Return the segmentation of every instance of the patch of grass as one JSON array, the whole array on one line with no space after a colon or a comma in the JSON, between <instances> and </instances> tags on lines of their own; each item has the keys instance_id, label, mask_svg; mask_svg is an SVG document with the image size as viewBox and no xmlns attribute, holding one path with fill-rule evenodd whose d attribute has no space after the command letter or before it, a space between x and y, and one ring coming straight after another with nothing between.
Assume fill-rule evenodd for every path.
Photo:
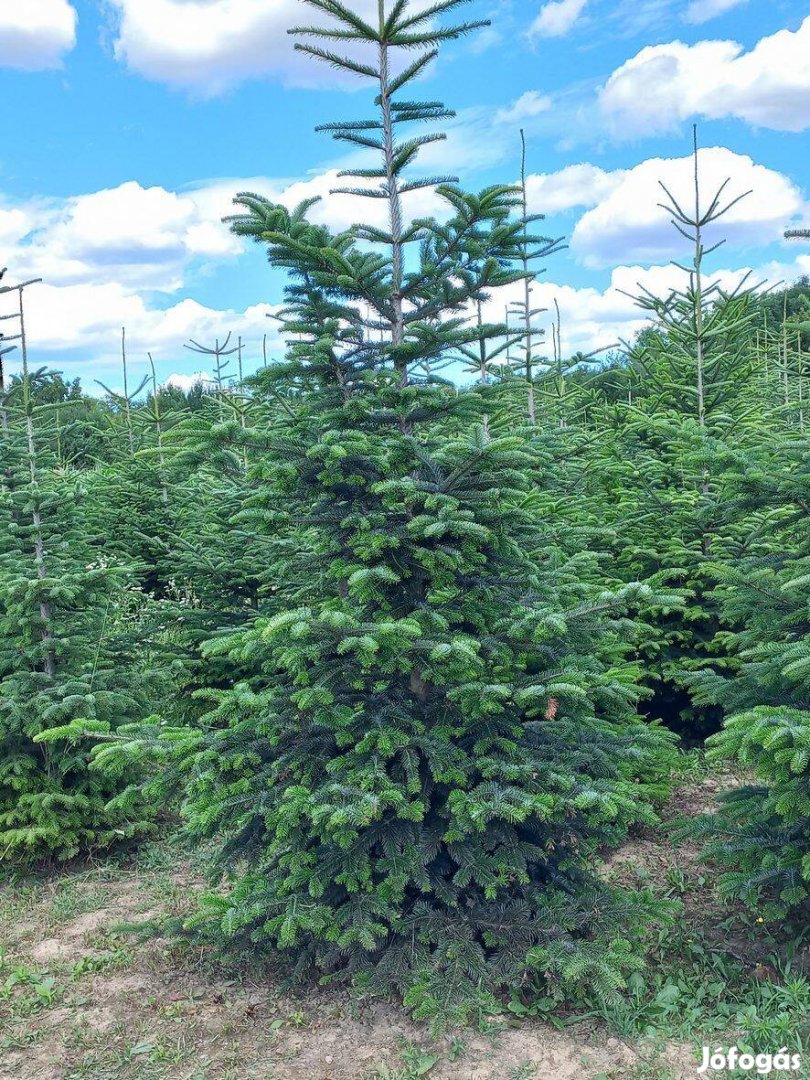
<instances>
[{"instance_id":1,"label":"patch of grass","mask_svg":"<svg viewBox=\"0 0 810 1080\"><path fill-rule=\"evenodd\" d=\"M668 1065L661 1059L656 1059L639 1063L632 1066L623 1066L619 1069L602 1072L596 1075L592 1080L675 1080L675 1075Z\"/></svg>"},{"instance_id":2,"label":"patch of grass","mask_svg":"<svg viewBox=\"0 0 810 1080\"><path fill-rule=\"evenodd\" d=\"M105 904L105 893L97 886L91 885L81 880L72 880L68 879L58 885L54 896L50 904L50 913L57 922L66 922L85 914L99 910Z\"/></svg>"},{"instance_id":3,"label":"patch of grass","mask_svg":"<svg viewBox=\"0 0 810 1080\"><path fill-rule=\"evenodd\" d=\"M703 746L683 746L677 760L676 771L678 782L678 787L700 783L711 773L712 769L706 761L706 754Z\"/></svg>"},{"instance_id":4,"label":"patch of grass","mask_svg":"<svg viewBox=\"0 0 810 1080\"><path fill-rule=\"evenodd\" d=\"M12 927L29 917L32 909L41 898L39 891L30 883L16 882L12 876L11 882L0 887L0 924L8 924Z\"/></svg>"},{"instance_id":5,"label":"patch of grass","mask_svg":"<svg viewBox=\"0 0 810 1080\"><path fill-rule=\"evenodd\" d=\"M178 862L178 847L176 843L168 843L164 840L147 842L136 850L132 859L140 873L158 873L163 872L170 873L176 871Z\"/></svg>"},{"instance_id":6,"label":"patch of grass","mask_svg":"<svg viewBox=\"0 0 810 1080\"><path fill-rule=\"evenodd\" d=\"M190 1062L196 1052L195 1042L184 1033L169 1039L165 1033L144 1030L135 1032L118 1028L112 1032L87 1034L76 1030L72 1043L73 1050L81 1056L65 1073L65 1080L149 1080L177 1076L177 1066Z\"/></svg>"},{"instance_id":7,"label":"patch of grass","mask_svg":"<svg viewBox=\"0 0 810 1080\"><path fill-rule=\"evenodd\" d=\"M128 966L132 960L132 952L120 946L116 946L98 956L86 955L81 957L75 962L70 970L70 978L75 981L85 976L106 972L120 970Z\"/></svg>"},{"instance_id":8,"label":"patch of grass","mask_svg":"<svg viewBox=\"0 0 810 1080\"><path fill-rule=\"evenodd\" d=\"M453 1037L448 1052L448 1059L450 1062L454 1062L462 1058L465 1054L467 1049L465 1042L457 1037Z\"/></svg>"},{"instance_id":9,"label":"patch of grass","mask_svg":"<svg viewBox=\"0 0 810 1080\"><path fill-rule=\"evenodd\" d=\"M130 911L136 902L157 912L186 904L196 876L179 858L176 844L153 845L124 864L120 856L93 867L35 879L28 877L0 888L0 936L10 953L0 957L0 1050L23 1062L30 1053L64 1056L64 1080L238 1080L282 1077L306 1030L368 1018L367 1000L357 993L327 1003L315 993L274 996L266 963L248 955L222 958L179 942L137 941L137 936L100 926L80 934L72 921L93 910ZM661 1051L664 1040L762 1046L764 1053L782 1045L810 1047L805 1017L810 1013L809 989L796 957L785 956L784 943L774 940L773 949L781 948L777 982L754 980L752 963L739 962L718 946L728 941L745 955L744 934L758 938L758 959L769 928L752 920L725 929L715 910L705 911L703 922L720 940L701 935L691 918L655 941L648 968L610 1008L589 1000L562 1016L525 997L515 1003L518 1016L538 1016L578 1037L571 1025L587 1018L586 1028L605 1034L605 1021L639 1054L637 1066L607 1068L605 1080L671 1080L672 1074L663 1058L647 1058L648 1050ZM438 1047L398 1039L392 1030L381 1040L377 1066L365 1074L365 1080L428 1080L452 1063L462 1075L473 1071L481 1057L458 1037ZM701 884L687 861L657 869L658 853L653 848L653 885L693 906ZM26 957L24 942L51 935L66 944L58 959L38 963ZM537 1070L526 1051L502 1064L498 1080L536 1080ZM480 1017L473 1029L494 1039L519 1021L508 1012ZM115 990L114 973L135 963L144 983L144 994ZM538 1035L542 1042L554 1036L548 1027ZM47 1010L59 1007L59 1025ZM583 1062L582 1077L594 1075ZM88 926L105 920L86 919Z\"/></svg>"},{"instance_id":10,"label":"patch of grass","mask_svg":"<svg viewBox=\"0 0 810 1080\"><path fill-rule=\"evenodd\" d=\"M0 1015L12 1019L30 1015L35 1012L53 1006L61 997L63 990L57 983L56 977L45 970L30 967L22 963L12 963L0 952Z\"/></svg>"},{"instance_id":11,"label":"patch of grass","mask_svg":"<svg viewBox=\"0 0 810 1080\"><path fill-rule=\"evenodd\" d=\"M401 1065L393 1070L383 1066L379 1067L372 1075L372 1080L420 1080L420 1078L429 1076L440 1060L440 1055L431 1051L426 1051L412 1044L407 1044L401 1051Z\"/></svg>"},{"instance_id":12,"label":"patch of grass","mask_svg":"<svg viewBox=\"0 0 810 1080\"><path fill-rule=\"evenodd\" d=\"M21 1050L25 1049L35 1044L41 1036L40 1031L30 1028L25 1028L19 1025L14 1029L9 1028L3 1029L7 1032L0 1037L0 1049L8 1051Z\"/></svg>"},{"instance_id":13,"label":"patch of grass","mask_svg":"<svg viewBox=\"0 0 810 1080\"><path fill-rule=\"evenodd\" d=\"M618 1034L628 1040L652 1040L660 1044L669 1039L695 1043L737 1044L743 1052L772 1053L783 1045L806 1056L810 1050L810 982L783 953L771 955L768 963L747 962L711 942L700 931L682 923L673 930L662 931L648 957L647 970L630 975L626 991L609 1003L585 998L566 1022L580 1018L602 1019ZM544 1016L544 1008L554 1005L539 998L534 1002L518 1002L513 1008L521 1013ZM657 1073L650 1073L651 1080L662 1080Z\"/></svg>"},{"instance_id":14,"label":"patch of grass","mask_svg":"<svg viewBox=\"0 0 810 1080\"><path fill-rule=\"evenodd\" d=\"M534 1064L530 1062L526 1062L511 1070L509 1074L508 1080L532 1080L536 1075L536 1068Z\"/></svg>"},{"instance_id":15,"label":"patch of grass","mask_svg":"<svg viewBox=\"0 0 810 1080\"><path fill-rule=\"evenodd\" d=\"M766 962L755 963L716 944L698 930L682 923L675 933L662 933L649 957L647 971L630 976L627 992L614 1004L597 1009L617 1032L626 1037L676 1038L685 1040L716 1039L722 1036L739 1041L739 1045L755 1052L772 1052L784 1044L801 1053L810 1049L810 982L790 958L791 952L774 940L775 949Z\"/></svg>"}]
</instances>

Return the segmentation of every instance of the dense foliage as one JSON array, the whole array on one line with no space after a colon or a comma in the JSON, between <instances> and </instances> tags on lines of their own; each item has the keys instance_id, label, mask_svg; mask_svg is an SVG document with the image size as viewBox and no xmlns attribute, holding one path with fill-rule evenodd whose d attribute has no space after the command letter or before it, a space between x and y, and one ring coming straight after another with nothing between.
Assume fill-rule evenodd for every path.
<instances>
[{"instance_id":1,"label":"dense foliage","mask_svg":"<svg viewBox=\"0 0 810 1080\"><path fill-rule=\"evenodd\" d=\"M133 640L139 618L128 602L125 567L108 565L96 556L90 544L81 482L78 476L60 477L37 445L35 426L49 406L35 404L34 391L51 388L27 373L0 401L0 444L2 448L2 487L0 491L0 852L21 861L46 856L69 857L85 849L143 833L154 813L137 797L124 809L115 798L128 778L126 767L109 777L89 769L89 747L82 742L54 747L38 742L40 735L74 721L100 723L112 728L148 713L148 702L157 680L145 665L147 655L134 656Z\"/></svg>"},{"instance_id":2,"label":"dense foliage","mask_svg":"<svg viewBox=\"0 0 810 1080\"><path fill-rule=\"evenodd\" d=\"M729 714L722 731L710 739L710 757L735 760L754 773L755 781L725 794L721 814L699 822L698 833L709 838L708 854L728 869L718 880L722 891L756 903L763 899L774 913L781 915L810 896L810 533L807 528L810 493L810 448L802 437L786 445L780 440L770 454L741 460L730 488L749 517L749 537L738 557L716 568L718 580L717 595L729 630L723 637L735 661L724 672L700 671L692 678L698 699L719 703Z\"/></svg>"},{"instance_id":3,"label":"dense foliage","mask_svg":"<svg viewBox=\"0 0 810 1080\"><path fill-rule=\"evenodd\" d=\"M810 784L806 398L807 282L763 296L745 282L730 294L709 283L703 234L735 202L702 196L697 144L694 206L687 210L667 191L672 216L693 247L682 289L638 300L650 326L611 358L563 357L559 323L546 344L531 288L539 261L557 250L527 208L526 183L465 192L454 178L415 174L420 148L444 136L431 128L452 114L439 103L408 96L441 44L476 28L436 22L465 1L380 3L380 21L368 22L338 0L307 0L324 25L296 30L300 49L361 78L373 89L370 116L324 129L362 154L343 189L358 199L357 221L381 203L385 221L335 233L310 221L311 202L290 210L251 193L239 194L232 230L259 243L287 280L280 315L287 355L245 380L225 376L230 338L212 347L217 381L186 394L148 378L137 390L94 399L56 374L29 371L22 323L23 373L0 388L0 860L63 858L144 833L164 804L181 813L189 836L213 841L215 893L181 932L282 952L292 969L396 991L422 1016L459 1016L503 987L534 986L556 1000L587 983L591 996L606 998L641 961L645 929L668 910L651 895L606 886L598 859L637 823L653 824L677 765L674 732L756 772L757 785L737 788L701 826L725 892L785 909L806 899L810 877ZM429 188L444 210L434 218L413 218L408 195ZM500 323L484 317L508 287L522 296Z\"/></svg>"}]
</instances>

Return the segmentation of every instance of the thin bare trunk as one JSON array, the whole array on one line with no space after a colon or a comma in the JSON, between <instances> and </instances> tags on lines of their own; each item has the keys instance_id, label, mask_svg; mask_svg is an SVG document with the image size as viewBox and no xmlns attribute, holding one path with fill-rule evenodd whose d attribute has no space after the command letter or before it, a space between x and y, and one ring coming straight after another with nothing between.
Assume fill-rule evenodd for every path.
<instances>
[{"instance_id":1,"label":"thin bare trunk","mask_svg":"<svg viewBox=\"0 0 810 1080\"><path fill-rule=\"evenodd\" d=\"M165 478L165 461L163 449L162 424L155 367L151 352L147 353L151 369L153 394L153 407L159 455L159 460L161 484L161 500L164 508L168 506L168 490Z\"/></svg>"},{"instance_id":2,"label":"thin bare trunk","mask_svg":"<svg viewBox=\"0 0 810 1080\"><path fill-rule=\"evenodd\" d=\"M487 382L486 349L486 344L481 332L483 326L482 303L479 299L476 306L477 316L477 326L479 333L479 381L483 384Z\"/></svg>"},{"instance_id":3,"label":"thin bare trunk","mask_svg":"<svg viewBox=\"0 0 810 1080\"><path fill-rule=\"evenodd\" d=\"M526 360L525 371L528 388L528 417L531 424L536 424L536 409L533 364L533 337L531 299L531 286L529 252L528 215L528 203L526 177L526 147L525 132L521 128L521 180L523 223L523 246L522 259L524 274L524 313Z\"/></svg>"},{"instance_id":4,"label":"thin bare trunk","mask_svg":"<svg viewBox=\"0 0 810 1080\"><path fill-rule=\"evenodd\" d=\"M787 296L785 294L783 312L782 337L782 367L783 381L784 403L786 409L789 408L790 402L789 367L789 349L787 319L788 315L787 310Z\"/></svg>"},{"instance_id":5,"label":"thin bare trunk","mask_svg":"<svg viewBox=\"0 0 810 1080\"><path fill-rule=\"evenodd\" d=\"M398 180L395 169L394 150L394 127L390 93L389 45L384 39L385 21L385 0L378 0L380 36L379 53L379 77L383 148L390 221L392 261L391 303L393 311L392 344L399 347L404 340L403 283L404 278L403 231L403 215ZM407 383L407 365L397 362L403 385Z\"/></svg>"},{"instance_id":6,"label":"thin bare trunk","mask_svg":"<svg viewBox=\"0 0 810 1080\"><path fill-rule=\"evenodd\" d=\"M38 481L37 457L33 417L33 406L27 350L23 290L22 286L18 289L21 350L23 377L23 398L27 445L27 452L31 489L31 516L32 522L35 565L38 580L45 581L47 573ZM56 676L56 656L53 642L52 623L52 610L47 600L41 598L39 608L42 621L41 636L45 648L44 663L45 674L52 679Z\"/></svg>"},{"instance_id":7,"label":"thin bare trunk","mask_svg":"<svg viewBox=\"0 0 810 1080\"><path fill-rule=\"evenodd\" d=\"M797 375L800 431L803 436L805 427L804 424L804 399L803 376L801 346L801 336L799 333L797 343Z\"/></svg>"},{"instance_id":8,"label":"thin bare trunk","mask_svg":"<svg viewBox=\"0 0 810 1080\"><path fill-rule=\"evenodd\" d=\"M706 426L705 357L705 330L703 304L704 300L702 267L704 258L700 190L699 155L697 132L697 124L693 128L695 211L695 252L692 279L694 299L694 310L696 353L696 375L699 425L703 430ZM710 496L710 479L708 468L703 466L702 491L704 498L708 500ZM705 531L702 538L702 551L705 556L709 556L712 546L712 535Z\"/></svg>"},{"instance_id":9,"label":"thin bare trunk","mask_svg":"<svg viewBox=\"0 0 810 1080\"><path fill-rule=\"evenodd\" d=\"M126 330L122 326L122 354L123 384L125 407L125 416L129 443L130 453L134 455L134 438L132 425L130 401L128 390L128 376L126 346Z\"/></svg>"},{"instance_id":10,"label":"thin bare trunk","mask_svg":"<svg viewBox=\"0 0 810 1080\"><path fill-rule=\"evenodd\" d=\"M697 126L693 128L694 142L695 230L695 251L693 283L695 302L696 366L699 425L705 428L706 420L705 377L705 352L702 267L704 253L701 222L699 166L699 155L697 137Z\"/></svg>"},{"instance_id":11,"label":"thin bare trunk","mask_svg":"<svg viewBox=\"0 0 810 1080\"><path fill-rule=\"evenodd\" d=\"M554 336L554 347L557 376L557 389L559 404L559 427L564 430L567 426L565 411L567 389L564 370L563 369L561 335L561 315L558 301L555 296L554 302L556 314L556 322L553 328Z\"/></svg>"}]
</instances>

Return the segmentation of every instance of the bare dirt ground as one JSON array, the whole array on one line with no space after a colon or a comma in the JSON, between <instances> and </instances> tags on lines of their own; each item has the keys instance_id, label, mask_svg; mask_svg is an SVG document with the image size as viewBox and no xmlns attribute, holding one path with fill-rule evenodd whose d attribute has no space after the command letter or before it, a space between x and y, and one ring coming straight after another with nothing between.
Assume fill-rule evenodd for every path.
<instances>
[{"instance_id":1,"label":"bare dirt ground","mask_svg":"<svg viewBox=\"0 0 810 1080\"><path fill-rule=\"evenodd\" d=\"M189 909L201 883L176 846L162 842L128 860L114 860L0 887L0 1080L345 1080L570 1080L681 1080L698 1077L695 1047L686 1043L640 1044L619 1039L596 1020L577 1021L561 1030L537 1020L508 1022L496 1017L489 1032L460 1032L436 1043L397 1006L357 999L345 990L285 992L271 976L220 968L204 953L154 940L140 942L113 929L120 923L143 921L165 911L178 913ZM652 882L691 872L697 853L687 845L676 848L652 832L633 839L607 862L607 873L623 879L641 874ZM665 815L695 814L710 804L721 782L710 778L679 791Z\"/></svg>"}]
</instances>

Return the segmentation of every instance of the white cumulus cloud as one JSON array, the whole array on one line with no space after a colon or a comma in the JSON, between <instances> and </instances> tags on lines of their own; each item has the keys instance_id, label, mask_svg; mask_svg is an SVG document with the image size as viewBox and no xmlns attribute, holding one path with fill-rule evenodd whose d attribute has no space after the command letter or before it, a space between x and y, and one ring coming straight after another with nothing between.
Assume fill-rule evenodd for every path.
<instances>
[{"instance_id":1,"label":"white cumulus cloud","mask_svg":"<svg viewBox=\"0 0 810 1080\"><path fill-rule=\"evenodd\" d=\"M28 212L18 207L5 208L0 204L0 250L6 252L28 234L32 227L32 221Z\"/></svg>"},{"instance_id":2,"label":"white cumulus cloud","mask_svg":"<svg viewBox=\"0 0 810 1080\"><path fill-rule=\"evenodd\" d=\"M262 337L267 333L269 348L277 350L279 345L275 322L267 316L278 309L267 304L253 305L243 310L211 308L191 299L186 299L165 308L115 282L97 284L54 285L44 284L33 286L26 292L26 322L31 362L36 365L57 361L60 368L65 362L70 375L80 374L89 389L97 376L105 382L120 369L120 328L126 326L128 363L136 378L148 372L147 350L151 352L159 370L169 364L175 369L191 355L184 348L190 337L207 344L230 333L242 336L245 342L245 370L253 370L260 365ZM0 296L0 314L10 313L14 301ZM9 358L11 368L15 368L18 354L12 353Z\"/></svg>"},{"instance_id":3,"label":"white cumulus cloud","mask_svg":"<svg viewBox=\"0 0 810 1080\"><path fill-rule=\"evenodd\" d=\"M570 31L579 19L587 5L588 0L548 0L542 7L538 15L531 25L529 33L533 37L562 37Z\"/></svg>"},{"instance_id":4,"label":"white cumulus cloud","mask_svg":"<svg viewBox=\"0 0 810 1080\"><path fill-rule=\"evenodd\" d=\"M112 282L132 292L175 293L186 284L191 269L235 258L245 250L245 240L234 236L222 219L235 212L233 197L240 191L256 192L292 209L302 201L317 197L321 200L310 212L310 219L339 231L347 228L359 220L383 227L388 223L384 201L370 198L364 206L353 196L329 193L347 182L334 169L298 181L259 177L224 178L178 192L129 181L116 187L60 199L41 199L16 205L0 197L0 240L3 262L16 278L37 276L56 286ZM442 212L444 205L432 189L421 189L407 198L406 211L413 218Z\"/></svg>"},{"instance_id":5,"label":"white cumulus cloud","mask_svg":"<svg viewBox=\"0 0 810 1080\"><path fill-rule=\"evenodd\" d=\"M658 204L665 200L660 180L689 211L694 204L693 162L691 157L649 159L624 173L608 195L584 214L575 227L571 242L572 251L590 267L614 266L618 262L654 263L683 253L685 242L671 225L668 213ZM751 194L734 206L727 215L707 231L707 245L726 237L731 245L742 247L767 244L780 240L786 223L806 211L807 206L798 188L785 176L725 147L712 147L700 151L700 171L704 210L717 189L728 177L732 180L725 192L729 198L750 190Z\"/></svg>"},{"instance_id":6,"label":"white cumulus cloud","mask_svg":"<svg viewBox=\"0 0 810 1080\"><path fill-rule=\"evenodd\" d=\"M556 318L555 302L560 308L563 354L569 356L579 352L587 354L628 343L649 323L649 316L639 308L636 300L644 291L663 298L685 285L684 271L670 263L648 266L623 264L612 269L609 282L604 288L576 287L543 277L532 285L532 305L540 310L536 323L545 330L547 347L551 351L551 328ZM789 264L773 263L757 268L720 269L709 275L707 280L728 291L735 289L744 279L750 284L775 283L781 280L791 281L810 270L810 255ZM491 322L503 322L505 307L523 302L522 285L517 283L496 292L485 306L484 317Z\"/></svg>"},{"instance_id":7,"label":"white cumulus cloud","mask_svg":"<svg viewBox=\"0 0 810 1080\"><path fill-rule=\"evenodd\" d=\"M163 380L163 385L169 387L176 387L180 389L185 393L188 393L198 385L208 386L215 381L210 373L203 371L199 371L188 374L174 372Z\"/></svg>"},{"instance_id":8,"label":"white cumulus cloud","mask_svg":"<svg viewBox=\"0 0 810 1080\"><path fill-rule=\"evenodd\" d=\"M599 93L599 104L604 119L615 137L631 137L671 130L688 117L701 116L713 119L738 118L756 126L791 132L810 130L810 17L795 31L783 30L762 39L748 53L735 41L711 40L689 45L679 41L644 48L613 73Z\"/></svg>"},{"instance_id":9,"label":"white cumulus cloud","mask_svg":"<svg viewBox=\"0 0 810 1080\"><path fill-rule=\"evenodd\" d=\"M578 207L592 207L608 197L622 182L626 172L619 170L609 172L589 163L579 163L564 168L553 173L528 175L527 180L527 193L531 212L549 214L562 212Z\"/></svg>"},{"instance_id":10,"label":"white cumulus cloud","mask_svg":"<svg viewBox=\"0 0 810 1080\"><path fill-rule=\"evenodd\" d=\"M127 326L131 363L146 373L146 351L152 350L160 374L192 372L200 361L182 348L191 336L206 343L231 331L246 340L246 371L260 363L262 336L267 333L271 357L281 351L276 324L265 316L274 309L263 303L241 310L212 308L187 297L201 266L219 266L243 252L248 242L233 236L220 218L233 211L232 198L240 190L255 191L290 207L317 194L323 197L310 216L337 229L348 227L361 213L367 221L385 225L385 207L376 199L364 206L349 196L329 196L330 189L342 183L335 170L297 180L256 177L221 179L179 192L131 182L69 198L16 202L0 197L0 249L12 280L42 276L46 283L29 290L28 307L32 362L54 362L91 383L94 378L114 381L119 361L120 326ZM608 171L587 162L528 176L530 210L551 214L581 208L585 211L574 230L571 246L576 257L593 268L610 267L612 281L604 288L575 288L542 278L535 287L536 305L551 308L559 301L567 350L589 351L634 335L644 318L622 291L636 292L639 280L659 294L672 287L678 271L662 264L685 249L660 206L659 178L679 197L690 198L692 160L684 159L650 159L631 169ZM706 197L728 176L732 176L731 194L751 188L755 193L737 206L717 232L738 246L766 244L779 239L786 223L808 219L810 208L787 177L719 146L701 151L701 167ZM435 213L440 207L433 191L416 192L409 207L414 216ZM492 320L502 319L504 296L493 297ZM6 313L8 297L0 299L0 315ZM557 263L548 264L553 278Z\"/></svg>"},{"instance_id":11,"label":"white cumulus cloud","mask_svg":"<svg viewBox=\"0 0 810 1080\"><path fill-rule=\"evenodd\" d=\"M145 366L147 349L152 351L158 364L186 360L183 344L192 336L204 342L229 333L241 334L257 356L245 355L248 371L257 365L264 333L274 343L278 332L266 314L276 309L264 303L241 310L211 308L189 297L171 303L171 294L188 287L190 272L233 258L244 250L244 241L233 236L218 218L229 209L229 196L244 185L240 182L183 194L131 181L114 188L63 199L38 200L18 207L0 199L0 244L8 280L17 281L34 276L45 281L29 290L26 299L27 323L32 363L56 359L89 382L117 370L121 326L126 326L132 367ZM14 296L0 297L0 316L11 312ZM14 352L8 358L12 370L19 359Z\"/></svg>"},{"instance_id":12,"label":"white cumulus cloud","mask_svg":"<svg viewBox=\"0 0 810 1080\"><path fill-rule=\"evenodd\" d=\"M109 0L115 13L115 56L132 70L148 78L209 98L249 79L271 76L293 85L313 85L337 79L332 69L294 50L294 40L287 33L288 27L321 23L317 12L297 0ZM376 14L377 0L355 0L351 8L363 17Z\"/></svg>"},{"instance_id":13,"label":"white cumulus cloud","mask_svg":"<svg viewBox=\"0 0 810 1080\"><path fill-rule=\"evenodd\" d=\"M116 368L121 326L126 326L133 365L146 363L146 350L152 350L156 359L184 359L183 344L192 336L204 342L229 333L241 334L259 356L265 332L271 349L280 351L275 324L266 317L273 308L260 304L242 311L213 309L188 298L169 303L173 294L188 288L200 268L220 265L244 252L249 242L234 236L221 218L234 212L233 197L239 191L254 191L291 208L307 198L323 197L309 216L339 231L362 219L384 227L387 215L381 200L370 200L364 208L351 196L329 194L332 188L343 184L335 169L297 181L257 177L222 179L179 192L129 181L116 187L60 199L38 199L16 204L0 195L0 267L9 264L8 280L45 279L28 293L28 330L33 352L67 356L70 368L90 378ZM421 216L440 210L438 198L429 189L415 192L407 204L410 215ZM9 305L0 304L2 316Z\"/></svg>"},{"instance_id":14,"label":"white cumulus cloud","mask_svg":"<svg viewBox=\"0 0 810 1080\"><path fill-rule=\"evenodd\" d=\"M34 71L57 67L65 54L73 48L76 42L76 27L78 18L76 10L67 0L4 0L0 5L0 66L27 71Z\"/></svg>"},{"instance_id":15,"label":"white cumulus cloud","mask_svg":"<svg viewBox=\"0 0 810 1080\"><path fill-rule=\"evenodd\" d=\"M106 280L133 287L171 292L181 287L187 267L195 259L228 257L239 253L243 246L217 219L209 217L191 195L174 193L159 187L145 188L133 180L113 188L60 200L41 200L34 209L28 206L0 213L0 237L7 218L16 230L16 243L6 250L5 259L19 276L37 275L53 283L89 283Z\"/></svg>"}]
</instances>

